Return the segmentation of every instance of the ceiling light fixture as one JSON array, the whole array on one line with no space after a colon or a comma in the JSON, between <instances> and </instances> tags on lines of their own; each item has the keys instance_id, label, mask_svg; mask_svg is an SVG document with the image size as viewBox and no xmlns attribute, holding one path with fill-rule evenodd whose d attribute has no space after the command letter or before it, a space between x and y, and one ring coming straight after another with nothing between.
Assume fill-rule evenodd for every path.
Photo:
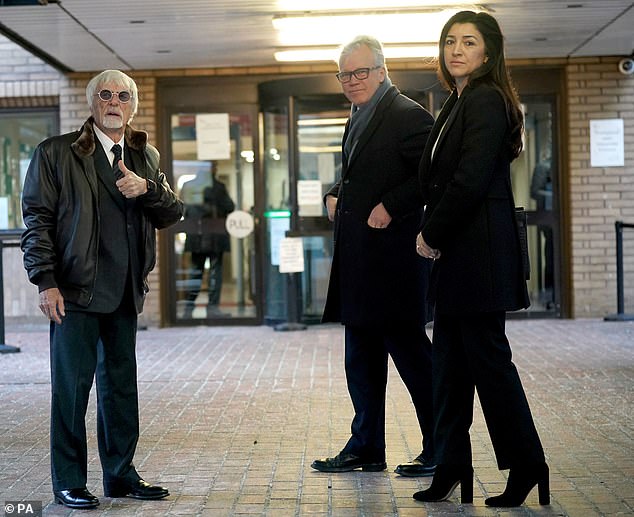
<instances>
[{"instance_id":1,"label":"ceiling light fixture","mask_svg":"<svg viewBox=\"0 0 634 517\"><path fill-rule=\"evenodd\" d=\"M337 118L316 118L302 119L298 120L298 126L303 127L332 126L345 125L348 119L347 117L339 117Z\"/></svg>"},{"instance_id":2,"label":"ceiling light fixture","mask_svg":"<svg viewBox=\"0 0 634 517\"><path fill-rule=\"evenodd\" d=\"M438 53L437 44L442 28L449 18L462 9L481 11L487 9L481 5L467 4L459 0L367 0L349 0L345 2L338 0L278 0L278 6L288 9L273 16L272 23L278 34L278 50L275 54L275 60L285 62L318 61L337 61L340 46L358 34L374 35L384 45L385 55L387 59L436 57Z\"/></svg>"},{"instance_id":3,"label":"ceiling light fixture","mask_svg":"<svg viewBox=\"0 0 634 517\"><path fill-rule=\"evenodd\" d=\"M286 46L329 45L339 45L357 34L371 34L384 44L410 42L422 42L437 41L443 25L457 11L451 10L425 12L389 12L362 14L339 14L335 13L314 15L278 15L273 18L273 26L278 32L279 45Z\"/></svg>"},{"instance_id":4,"label":"ceiling light fixture","mask_svg":"<svg viewBox=\"0 0 634 517\"><path fill-rule=\"evenodd\" d=\"M462 8L467 2L463 0L347 0L343 2L340 0L277 0L277 8L281 11L295 11L299 12L314 11L330 11L341 10L358 11L364 9L391 9L414 8L420 10L426 8L446 8L452 6L458 6Z\"/></svg>"},{"instance_id":5,"label":"ceiling light fixture","mask_svg":"<svg viewBox=\"0 0 634 517\"><path fill-rule=\"evenodd\" d=\"M339 55L340 47L328 46L330 47L308 48L298 48L281 50L274 53L275 59L280 62L328 61L337 62ZM430 43L419 45L410 45L384 46L384 54L386 59L426 58L438 56L438 47L436 43Z\"/></svg>"}]
</instances>

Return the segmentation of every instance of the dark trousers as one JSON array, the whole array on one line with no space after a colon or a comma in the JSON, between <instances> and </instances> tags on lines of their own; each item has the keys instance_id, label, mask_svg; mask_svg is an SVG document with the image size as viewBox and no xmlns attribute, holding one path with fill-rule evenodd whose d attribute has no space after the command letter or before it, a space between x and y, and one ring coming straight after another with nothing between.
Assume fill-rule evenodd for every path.
<instances>
[{"instance_id":1,"label":"dark trousers","mask_svg":"<svg viewBox=\"0 0 634 517\"><path fill-rule=\"evenodd\" d=\"M386 390L388 375L388 353L392 359L402 379L412 398L423 437L423 448L426 456L433 457L434 445L432 432L433 426L431 364L431 343L423 327L413 326L409 329L387 330L360 328L345 326L345 368L348 388L355 412L351 427L351 436L343 451L360 456L369 461L385 461L385 412Z\"/></svg>"},{"instance_id":2,"label":"dark trousers","mask_svg":"<svg viewBox=\"0 0 634 517\"><path fill-rule=\"evenodd\" d=\"M473 420L474 389L478 395L498 464L499 469L544 462L544 453L517 370L512 361L511 349L505 334L505 313L501 311L490 313L453 314L436 314L434 319L433 342L435 430L434 434L438 464L472 465L472 455L469 430Z\"/></svg>"},{"instance_id":3,"label":"dark trousers","mask_svg":"<svg viewBox=\"0 0 634 517\"><path fill-rule=\"evenodd\" d=\"M194 303L202 287L202 279L204 274L206 258L209 258L208 293L208 306L215 306L219 305L222 286L223 265L222 260L223 256L222 252L214 252L202 253L192 252L191 257L192 272L190 280L192 287L188 290L186 298L190 306L193 311Z\"/></svg>"},{"instance_id":4,"label":"dark trousers","mask_svg":"<svg viewBox=\"0 0 634 517\"><path fill-rule=\"evenodd\" d=\"M131 305L107 314L67 310L61 325L50 323L50 352L52 391L51 422L51 465L53 489L60 490L85 487L87 479L87 451L85 419L91 387L95 377L97 390L97 439L105 486L118 481L140 479L132 463L139 435L138 401L135 352L137 323L137 315Z\"/></svg>"}]
</instances>

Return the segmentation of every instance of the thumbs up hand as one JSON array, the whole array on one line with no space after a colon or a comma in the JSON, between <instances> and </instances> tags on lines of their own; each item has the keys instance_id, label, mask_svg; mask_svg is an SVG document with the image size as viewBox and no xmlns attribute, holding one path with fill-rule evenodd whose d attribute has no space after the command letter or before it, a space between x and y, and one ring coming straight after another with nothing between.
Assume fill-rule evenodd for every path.
<instances>
[{"instance_id":1,"label":"thumbs up hand","mask_svg":"<svg viewBox=\"0 0 634 517\"><path fill-rule=\"evenodd\" d=\"M116 181L116 185L123 196L129 199L135 198L144 194L147 192L147 183L145 179L137 175L125 166L123 160L119 160L118 165L119 168L122 173L122 177Z\"/></svg>"}]
</instances>

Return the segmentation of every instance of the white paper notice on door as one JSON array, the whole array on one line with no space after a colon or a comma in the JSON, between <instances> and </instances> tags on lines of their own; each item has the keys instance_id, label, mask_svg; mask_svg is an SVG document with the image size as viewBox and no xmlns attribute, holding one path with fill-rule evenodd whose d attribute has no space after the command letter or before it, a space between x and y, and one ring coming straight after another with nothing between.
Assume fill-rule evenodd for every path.
<instances>
[{"instance_id":1,"label":"white paper notice on door","mask_svg":"<svg viewBox=\"0 0 634 517\"><path fill-rule=\"evenodd\" d=\"M279 273L289 273L304 272L304 260L303 239L300 237L286 237L280 240L279 257Z\"/></svg>"},{"instance_id":2,"label":"white paper notice on door","mask_svg":"<svg viewBox=\"0 0 634 517\"><path fill-rule=\"evenodd\" d=\"M229 159L231 155L230 143L229 120L229 113L215 113L213 114L196 114L196 134L197 156L197 160L222 160Z\"/></svg>"},{"instance_id":3,"label":"white paper notice on door","mask_svg":"<svg viewBox=\"0 0 634 517\"><path fill-rule=\"evenodd\" d=\"M299 180L297 183L297 193L298 205L302 206L307 205L319 205L321 208L322 202L322 184L320 180Z\"/></svg>"},{"instance_id":4,"label":"white paper notice on door","mask_svg":"<svg viewBox=\"0 0 634 517\"><path fill-rule=\"evenodd\" d=\"M323 212L322 187L321 181L317 180L299 180L297 183L297 197L300 217L321 216Z\"/></svg>"}]
</instances>

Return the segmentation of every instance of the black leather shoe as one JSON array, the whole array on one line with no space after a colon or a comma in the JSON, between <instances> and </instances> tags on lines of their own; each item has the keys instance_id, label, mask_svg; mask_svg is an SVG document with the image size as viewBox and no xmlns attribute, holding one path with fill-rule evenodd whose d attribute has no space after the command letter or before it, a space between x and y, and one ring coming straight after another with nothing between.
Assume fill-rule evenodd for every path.
<instances>
[{"instance_id":1,"label":"black leather shoe","mask_svg":"<svg viewBox=\"0 0 634 517\"><path fill-rule=\"evenodd\" d=\"M432 476L436 469L436 465L424 458L422 453L411 462L400 464L396 467L395 472L403 476L410 477L417 477Z\"/></svg>"},{"instance_id":2,"label":"black leather shoe","mask_svg":"<svg viewBox=\"0 0 634 517\"><path fill-rule=\"evenodd\" d=\"M375 472L381 471L386 469L387 465L385 461L379 462L369 462L356 455L343 452L332 458L327 458L315 460L311 466L314 469L323 472L347 472L359 469L364 471Z\"/></svg>"},{"instance_id":3,"label":"black leather shoe","mask_svg":"<svg viewBox=\"0 0 634 517\"><path fill-rule=\"evenodd\" d=\"M169 495L169 490L163 487L150 484L141 479L133 482L123 482L111 483L106 487L105 485L104 488L105 496L114 498L119 497L128 497L145 500L154 500L161 499Z\"/></svg>"},{"instance_id":4,"label":"black leather shoe","mask_svg":"<svg viewBox=\"0 0 634 517\"><path fill-rule=\"evenodd\" d=\"M74 509L89 509L96 508L99 504L99 500L85 488L75 488L66 490L54 491L55 502Z\"/></svg>"}]
</instances>

